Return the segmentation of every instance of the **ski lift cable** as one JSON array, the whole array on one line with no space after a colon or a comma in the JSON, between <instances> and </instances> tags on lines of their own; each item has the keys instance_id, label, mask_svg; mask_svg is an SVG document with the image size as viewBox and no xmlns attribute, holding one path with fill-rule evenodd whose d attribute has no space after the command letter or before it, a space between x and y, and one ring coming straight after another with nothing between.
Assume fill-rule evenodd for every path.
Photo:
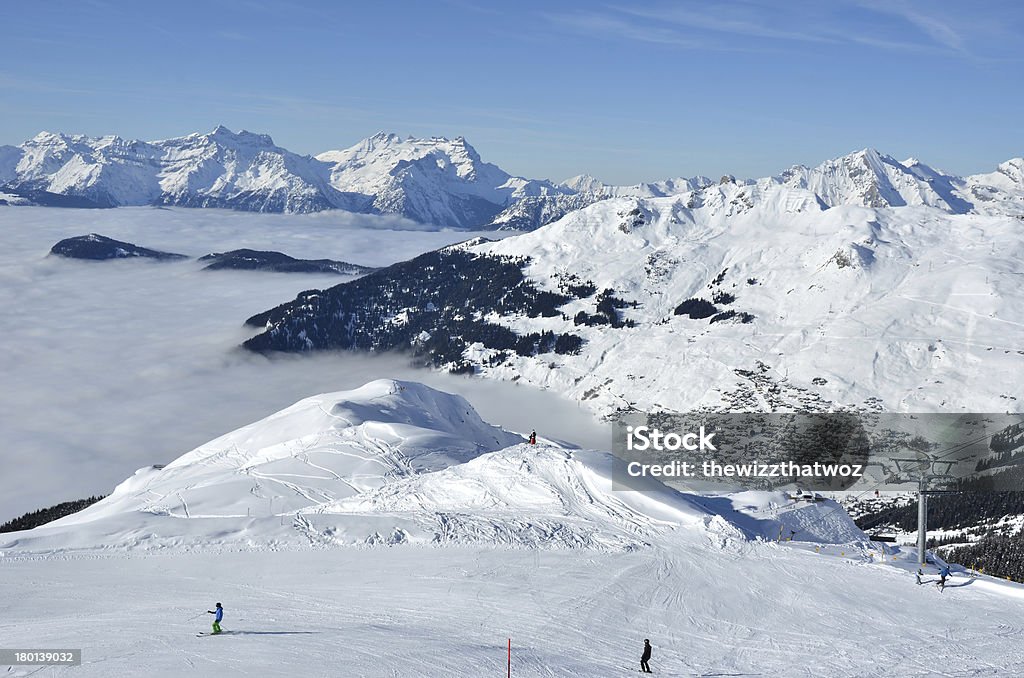
<instances>
[{"instance_id":1,"label":"ski lift cable","mask_svg":"<svg viewBox=\"0 0 1024 678\"><path fill-rule=\"evenodd\" d=\"M955 452L991 437L990 433L970 441L959 443L947 449L942 451L941 455L930 459L929 462L936 461ZM883 480L872 486L867 488L853 497L855 501L859 499L867 493L877 489L886 484L887 481ZM821 517L823 519L841 509L845 510L844 506L840 505L835 508L825 513ZM801 529L797 531L805 531Z\"/></svg>"}]
</instances>

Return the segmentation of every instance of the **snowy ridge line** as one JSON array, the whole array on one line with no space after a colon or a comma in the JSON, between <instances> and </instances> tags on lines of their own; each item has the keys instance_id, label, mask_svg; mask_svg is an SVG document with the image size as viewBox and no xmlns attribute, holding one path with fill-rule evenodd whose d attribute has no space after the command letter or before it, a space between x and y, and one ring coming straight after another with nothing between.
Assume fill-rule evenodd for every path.
<instances>
[{"instance_id":1,"label":"snowy ridge line","mask_svg":"<svg viewBox=\"0 0 1024 678\"><path fill-rule=\"evenodd\" d=\"M44 132L20 145L0 147L0 198L11 204L44 204L80 207L110 207L126 205L177 205L193 207L222 207L249 211L300 213L337 209L361 213L398 214L418 222L452 227L532 230L601 200L621 197L652 198L679 196L688 208L716 205L723 214L737 214L762 203L773 203L787 213L849 205L882 208L926 205L947 213L1024 214L1024 158L1010 159L990 173L958 178L912 159L900 162L871 148L827 161L813 168L797 165L773 177L741 181L727 175L717 183L702 176L615 187L583 174L561 183L513 176L484 160L464 138L412 138L381 132L349 148L302 157L276 145L269 135L231 131L221 126L208 133L151 142ZM723 203L721 187L735 188Z\"/></svg>"},{"instance_id":2,"label":"snowy ridge line","mask_svg":"<svg viewBox=\"0 0 1024 678\"><path fill-rule=\"evenodd\" d=\"M625 463L606 452L569 449L550 443L526 444L521 436L486 424L464 399L410 381L378 380L355 390L312 397L207 443L163 467L143 468L90 508L31 531L7 534L0 541L0 554L13 557L115 550L162 552L244 548L260 550L415 544L433 546L482 545L537 549L578 549L624 552L653 547L678 529L703 533L719 547L773 537L780 529L799 530L804 541L854 542L865 538L844 515L831 517L823 505L787 505L785 494L747 493L730 497L690 497L653 480L644 492L613 492L611 475Z\"/></svg>"}]
</instances>

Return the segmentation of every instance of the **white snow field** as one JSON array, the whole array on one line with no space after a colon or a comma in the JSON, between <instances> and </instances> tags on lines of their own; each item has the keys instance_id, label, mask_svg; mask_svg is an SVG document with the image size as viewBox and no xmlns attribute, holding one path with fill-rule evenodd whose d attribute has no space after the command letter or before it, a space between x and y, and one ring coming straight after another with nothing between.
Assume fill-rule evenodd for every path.
<instances>
[{"instance_id":1,"label":"white snow field","mask_svg":"<svg viewBox=\"0 0 1024 678\"><path fill-rule=\"evenodd\" d=\"M378 380L353 391L316 396L201 446L161 469L147 469L122 483L109 498L78 514L37 529L0 536L0 646L14 648L82 648L80 667L0 667L3 676L500 676L506 673L506 643L511 639L513 676L621 676L634 674L644 637L654 644L653 670L665 676L1012 676L1024 673L1024 587L968 575L959 567L945 590L914 584L914 552L872 546L835 502L794 502L782 493L747 492L731 496L699 497L654 484L646 493L611 491L610 455L551 444L523 445L522 436L490 426L461 398L412 382ZM225 604L224 636L204 636L215 601ZM795 531L795 542L773 542L779 531Z\"/></svg>"}]
</instances>

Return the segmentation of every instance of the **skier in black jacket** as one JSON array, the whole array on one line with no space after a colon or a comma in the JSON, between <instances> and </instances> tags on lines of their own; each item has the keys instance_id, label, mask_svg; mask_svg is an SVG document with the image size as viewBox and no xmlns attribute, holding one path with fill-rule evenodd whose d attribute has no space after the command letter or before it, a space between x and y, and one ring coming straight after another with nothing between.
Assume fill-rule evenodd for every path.
<instances>
[{"instance_id":1,"label":"skier in black jacket","mask_svg":"<svg viewBox=\"0 0 1024 678\"><path fill-rule=\"evenodd\" d=\"M644 672L650 673L652 672L649 666L648 661L650 660L652 653L652 648L649 639L644 639L644 647L640 662L641 666L641 671Z\"/></svg>"}]
</instances>

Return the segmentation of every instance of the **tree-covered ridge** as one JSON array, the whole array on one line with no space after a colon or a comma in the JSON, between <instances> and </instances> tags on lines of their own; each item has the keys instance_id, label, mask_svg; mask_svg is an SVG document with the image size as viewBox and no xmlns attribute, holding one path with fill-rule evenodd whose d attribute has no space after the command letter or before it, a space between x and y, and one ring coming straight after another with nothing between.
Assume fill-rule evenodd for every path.
<instances>
[{"instance_id":1,"label":"tree-covered ridge","mask_svg":"<svg viewBox=\"0 0 1024 678\"><path fill-rule=\"evenodd\" d=\"M0 533L28 530L45 524L80 511L104 498L103 494L83 499L61 503L50 507L30 512L0 525Z\"/></svg>"},{"instance_id":2,"label":"tree-covered ridge","mask_svg":"<svg viewBox=\"0 0 1024 678\"><path fill-rule=\"evenodd\" d=\"M459 245L434 251L374 272L362 278L326 289L301 292L295 300L247 319L247 324L266 328L243 345L249 350L298 352L327 349L349 349L373 351L409 350L424 363L460 372L474 369L463 354L470 345L478 343L493 351L489 363L500 362L513 352L523 356L546 352L569 353L578 351L583 342L577 335L544 332L521 335L488 319L492 316L560 317L559 307L573 299L569 294L540 290L522 274L528 258L472 253ZM589 292L593 286L581 285L567 288L577 293Z\"/></svg>"},{"instance_id":3,"label":"tree-covered ridge","mask_svg":"<svg viewBox=\"0 0 1024 678\"><path fill-rule=\"evenodd\" d=\"M1012 533L993 531L975 543L950 549L944 554L947 560L960 563L990 575L1008 578L1018 582L1024 582L1024 531L1020 530Z\"/></svg>"}]
</instances>

